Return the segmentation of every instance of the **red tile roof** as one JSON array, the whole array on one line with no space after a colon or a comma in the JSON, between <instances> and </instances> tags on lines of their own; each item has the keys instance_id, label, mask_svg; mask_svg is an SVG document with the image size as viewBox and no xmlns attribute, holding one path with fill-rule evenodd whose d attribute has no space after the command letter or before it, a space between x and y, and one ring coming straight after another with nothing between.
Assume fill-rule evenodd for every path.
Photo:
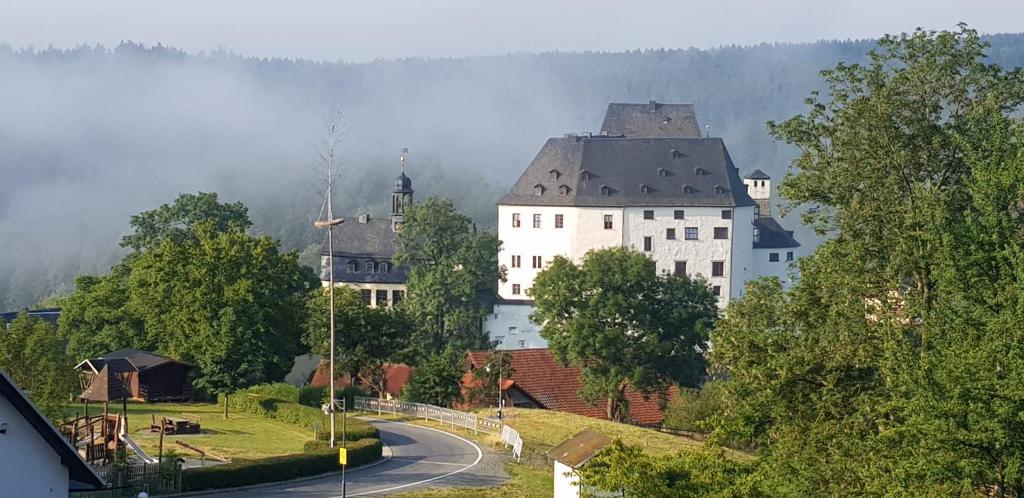
<instances>
[{"instance_id":1,"label":"red tile roof","mask_svg":"<svg viewBox=\"0 0 1024 498\"><path fill-rule=\"evenodd\" d=\"M393 396L398 396L401 392L402 388L408 383L415 369L409 365L401 364L384 364L387 371L386 387L385 391ZM326 362L321 362L314 375L310 383L314 387L329 386L329 380L328 366ZM336 377L335 388L347 387L351 383L347 373Z\"/></svg>"},{"instance_id":2,"label":"red tile roof","mask_svg":"<svg viewBox=\"0 0 1024 498\"><path fill-rule=\"evenodd\" d=\"M511 381L503 380L503 388L515 387L547 409L565 412L602 419L606 418L606 401L599 401L592 405L585 402L579 395L581 384L579 368L561 366L548 349L509 350L512 360L512 371ZM642 394L631 389L627 389L626 395L630 405L629 416L631 422L642 425L659 425L664 418L656 395L645 400ZM471 369L485 364L489 351L467 352L467 362ZM674 387L670 392L670 397L675 397L679 392Z\"/></svg>"}]
</instances>

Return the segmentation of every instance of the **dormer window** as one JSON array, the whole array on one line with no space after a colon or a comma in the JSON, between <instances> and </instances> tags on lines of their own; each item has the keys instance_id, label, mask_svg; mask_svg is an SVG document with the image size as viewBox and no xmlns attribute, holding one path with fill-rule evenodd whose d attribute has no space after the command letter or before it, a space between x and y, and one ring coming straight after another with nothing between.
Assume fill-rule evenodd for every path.
<instances>
[{"instance_id":1,"label":"dormer window","mask_svg":"<svg viewBox=\"0 0 1024 498\"><path fill-rule=\"evenodd\" d=\"M683 185L682 188L684 194L688 194L695 193L696 189L691 186L687 184L688 185Z\"/></svg>"},{"instance_id":2,"label":"dormer window","mask_svg":"<svg viewBox=\"0 0 1024 498\"><path fill-rule=\"evenodd\" d=\"M649 194L651 190L649 186L645 184L641 184L640 187L640 192L644 194Z\"/></svg>"},{"instance_id":3,"label":"dormer window","mask_svg":"<svg viewBox=\"0 0 1024 498\"><path fill-rule=\"evenodd\" d=\"M760 228L754 225L753 230L753 242L757 244L760 240Z\"/></svg>"},{"instance_id":4,"label":"dormer window","mask_svg":"<svg viewBox=\"0 0 1024 498\"><path fill-rule=\"evenodd\" d=\"M543 185L539 184L538 184L534 186L534 191L535 195L541 195L544 193L545 189Z\"/></svg>"},{"instance_id":5,"label":"dormer window","mask_svg":"<svg viewBox=\"0 0 1024 498\"><path fill-rule=\"evenodd\" d=\"M563 185L559 186L559 195L563 196L567 196L570 192L571 190L569 186L563 184Z\"/></svg>"},{"instance_id":6,"label":"dormer window","mask_svg":"<svg viewBox=\"0 0 1024 498\"><path fill-rule=\"evenodd\" d=\"M381 273L388 273L389 271L389 264L386 262L382 262L378 264L378 272Z\"/></svg>"},{"instance_id":7,"label":"dormer window","mask_svg":"<svg viewBox=\"0 0 1024 498\"><path fill-rule=\"evenodd\" d=\"M586 180L590 180L593 178L593 174L587 170L581 170L580 175L581 180L588 181Z\"/></svg>"},{"instance_id":8,"label":"dormer window","mask_svg":"<svg viewBox=\"0 0 1024 498\"><path fill-rule=\"evenodd\" d=\"M366 273L375 273L375 263L371 261L367 261L365 265L366 269Z\"/></svg>"},{"instance_id":9,"label":"dormer window","mask_svg":"<svg viewBox=\"0 0 1024 498\"><path fill-rule=\"evenodd\" d=\"M359 267L358 263L354 260L350 260L347 264L347 269L349 273L356 273L359 271Z\"/></svg>"},{"instance_id":10,"label":"dormer window","mask_svg":"<svg viewBox=\"0 0 1024 498\"><path fill-rule=\"evenodd\" d=\"M670 174L668 170L664 168L658 168L658 173L660 177L668 177Z\"/></svg>"},{"instance_id":11,"label":"dormer window","mask_svg":"<svg viewBox=\"0 0 1024 498\"><path fill-rule=\"evenodd\" d=\"M723 187L719 185L715 185L714 188L714 192L717 194L721 194L726 193L726 189Z\"/></svg>"},{"instance_id":12,"label":"dormer window","mask_svg":"<svg viewBox=\"0 0 1024 498\"><path fill-rule=\"evenodd\" d=\"M664 124L669 124L671 120L671 118L667 116L666 116L662 118L661 123Z\"/></svg>"},{"instance_id":13,"label":"dormer window","mask_svg":"<svg viewBox=\"0 0 1024 498\"><path fill-rule=\"evenodd\" d=\"M549 171L549 176L551 180L557 180L560 176L560 172L557 170L553 169Z\"/></svg>"},{"instance_id":14,"label":"dormer window","mask_svg":"<svg viewBox=\"0 0 1024 498\"><path fill-rule=\"evenodd\" d=\"M603 185L601 186L600 187L600 195L604 196L608 196L611 194L611 190L608 186L604 185Z\"/></svg>"},{"instance_id":15,"label":"dormer window","mask_svg":"<svg viewBox=\"0 0 1024 498\"><path fill-rule=\"evenodd\" d=\"M700 167L696 167L698 168L695 168L695 175L698 176L702 176L708 173L707 172L707 171Z\"/></svg>"},{"instance_id":16,"label":"dormer window","mask_svg":"<svg viewBox=\"0 0 1024 498\"><path fill-rule=\"evenodd\" d=\"M683 155L679 150L675 149L670 149L670 156L673 158L679 158L683 156Z\"/></svg>"}]
</instances>

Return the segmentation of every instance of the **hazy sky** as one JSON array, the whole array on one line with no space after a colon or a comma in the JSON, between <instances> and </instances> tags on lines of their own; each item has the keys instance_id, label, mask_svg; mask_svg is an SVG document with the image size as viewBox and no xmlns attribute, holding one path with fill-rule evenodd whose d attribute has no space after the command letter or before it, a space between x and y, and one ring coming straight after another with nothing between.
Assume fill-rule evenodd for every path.
<instances>
[{"instance_id":1,"label":"hazy sky","mask_svg":"<svg viewBox=\"0 0 1024 498\"><path fill-rule=\"evenodd\" d=\"M164 43L193 52L223 48L247 55L299 57L321 60L359 61L412 56L453 57L521 52L703 47L771 41L807 41L869 37L921 27L950 29L960 20L985 33L1014 32L1024 30L1024 0L700 0L501 0L161 0L0 0L0 42L19 47L71 47L82 43L112 46L128 40L149 44Z\"/></svg>"}]
</instances>

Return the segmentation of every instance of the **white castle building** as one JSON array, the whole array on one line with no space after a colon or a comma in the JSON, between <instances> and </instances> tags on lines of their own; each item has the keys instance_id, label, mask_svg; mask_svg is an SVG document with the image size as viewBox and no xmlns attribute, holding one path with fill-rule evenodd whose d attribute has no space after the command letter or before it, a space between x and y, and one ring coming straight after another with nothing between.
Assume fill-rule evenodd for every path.
<instances>
[{"instance_id":1,"label":"white castle building","mask_svg":"<svg viewBox=\"0 0 1024 498\"><path fill-rule=\"evenodd\" d=\"M507 281L499 283L498 299L492 314L485 319L484 327L499 349L543 348L548 345L529 318L533 310L530 291L535 276L558 254L579 262L588 251L615 246L632 247L654 259L658 271L705 276L722 306L742 295L745 281L770 274L786 281L800 244L771 217L771 179L758 169L741 179L722 139L702 136L691 104L663 104L652 101L647 104L609 104L600 134L570 135L548 140L509 192L498 201L498 234L503 243L498 262L507 268Z\"/></svg>"}]
</instances>

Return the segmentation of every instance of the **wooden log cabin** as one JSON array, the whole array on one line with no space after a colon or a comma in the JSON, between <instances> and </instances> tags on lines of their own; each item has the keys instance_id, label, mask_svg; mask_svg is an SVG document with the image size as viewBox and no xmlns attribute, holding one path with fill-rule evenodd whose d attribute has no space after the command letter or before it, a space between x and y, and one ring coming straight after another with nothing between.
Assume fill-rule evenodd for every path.
<instances>
[{"instance_id":1,"label":"wooden log cabin","mask_svg":"<svg viewBox=\"0 0 1024 498\"><path fill-rule=\"evenodd\" d=\"M81 372L83 387L88 386L95 377L109 364L116 367L118 371L125 370L133 374L125 377L125 386L128 390L131 399L148 402L175 401L191 401L194 396L194 390L189 380L188 375L193 366L168 357L149 352L132 349L123 349L95 358L84 360L75 367Z\"/></svg>"}]
</instances>

